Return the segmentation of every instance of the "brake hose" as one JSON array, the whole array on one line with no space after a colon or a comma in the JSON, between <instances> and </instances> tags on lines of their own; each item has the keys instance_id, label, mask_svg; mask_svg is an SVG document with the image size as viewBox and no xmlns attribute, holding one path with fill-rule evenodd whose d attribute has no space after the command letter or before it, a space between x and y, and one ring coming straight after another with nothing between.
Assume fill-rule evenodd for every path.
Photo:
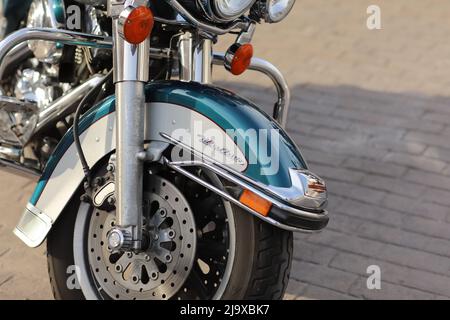
<instances>
[{"instance_id":1,"label":"brake hose","mask_svg":"<svg viewBox=\"0 0 450 320\"><path fill-rule=\"evenodd\" d=\"M82 99L78 106L74 116L73 127L73 135L74 141L80 161L81 163L86 181L90 186L90 169L82 149L79 132L79 122L81 114L85 107L89 106L89 100L93 97L97 97L96 93L109 80L111 79L113 70L111 69L97 85L89 91L87 95Z\"/></svg>"}]
</instances>

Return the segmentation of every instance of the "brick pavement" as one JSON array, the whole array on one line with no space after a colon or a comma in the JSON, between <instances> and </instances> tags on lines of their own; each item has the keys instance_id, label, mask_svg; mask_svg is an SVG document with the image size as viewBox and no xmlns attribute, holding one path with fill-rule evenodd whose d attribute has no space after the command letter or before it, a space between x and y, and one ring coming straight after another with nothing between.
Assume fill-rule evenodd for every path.
<instances>
[{"instance_id":1,"label":"brick pavement","mask_svg":"<svg viewBox=\"0 0 450 320\"><path fill-rule=\"evenodd\" d=\"M312 170L325 177L329 185L331 221L328 229L321 233L312 235L296 234L293 268L286 299L450 299L450 154L450 44L446 41L450 32L448 21L450 4L437 0L421 1L395 0L298 0L296 7L288 20L278 25L259 27L254 41L257 55L272 61L285 73L292 89L293 98L288 130L300 146ZM47 282L44 249L27 249L10 233L32 188L25 180L0 173L3 189L0 198L5 219L0 225L0 298L51 298ZM253 74L244 75L238 84L232 76L220 71L215 76L217 82L248 97L268 110L273 100L273 92L266 78ZM383 30L369 32L365 27L366 9L369 4L380 4ZM367 290L366 284L368 265L380 265L382 273L382 290ZM224 48L226 40L218 46Z\"/></svg>"}]
</instances>

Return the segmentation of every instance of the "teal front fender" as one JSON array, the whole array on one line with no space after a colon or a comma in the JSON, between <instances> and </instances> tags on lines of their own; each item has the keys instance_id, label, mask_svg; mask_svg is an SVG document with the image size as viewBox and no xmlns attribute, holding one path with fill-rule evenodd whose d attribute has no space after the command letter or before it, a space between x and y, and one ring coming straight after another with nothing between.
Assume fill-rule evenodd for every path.
<instances>
[{"instance_id":1,"label":"teal front fender","mask_svg":"<svg viewBox=\"0 0 450 320\"><path fill-rule=\"evenodd\" d=\"M146 140L164 140L161 133L169 133L180 126L192 126L192 122L187 121L182 125L183 119L195 117L226 132L234 132L233 139L247 159L246 167L240 172L252 180L276 190L289 190L292 186L292 169L305 170L307 166L294 142L274 120L250 102L226 90L200 84L174 81L150 83L146 87ZM14 233L33 248L43 242L51 227L80 186L84 177L83 171L77 155L73 139L73 133L70 129L62 139L49 159L21 220ZM110 96L95 106L81 118L79 127L81 143L89 165L93 166L115 150L115 98ZM259 140L250 139L247 134L250 130L269 133L264 136L266 150L279 155L271 154L269 158L278 161L274 169L273 163L260 160L261 150Z\"/></svg>"},{"instance_id":2,"label":"teal front fender","mask_svg":"<svg viewBox=\"0 0 450 320\"><path fill-rule=\"evenodd\" d=\"M238 143L247 158L248 164L245 174L254 180L266 185L287 188L291 186L289 168L307 169L306 163L292 139L286 133L273 119L252 103L227 90L211 86L206 86L198 83L176 82L164 82L147 86L147 101L168 103L183 106L204 115L226 131L235 133L234 139L245 144ZM250 133L256 132L258 136L256 140ZM270 153L279 153L276 156Z\"/></svg>"}]
</instances>

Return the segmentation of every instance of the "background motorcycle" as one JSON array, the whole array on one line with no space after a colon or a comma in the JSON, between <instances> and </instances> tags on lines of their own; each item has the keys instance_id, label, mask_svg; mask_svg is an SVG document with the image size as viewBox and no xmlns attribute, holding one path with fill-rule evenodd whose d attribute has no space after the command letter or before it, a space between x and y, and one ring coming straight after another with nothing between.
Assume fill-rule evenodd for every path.
<instances>
[{"instance_id":1,"label":"background motorcycle","mask_svg":"<svg viewBox=\"0 0 450 320\"><path fill-rule=\"evenodd\" d=\"M40 176L37 187L14 233L30 246L38 246L47 238L49 270L55 297L63 299L244 299L281 299L287 285L292 254L292 231L317 231L327 225L326 189L322 180L307 170L306 164L294 143L280 127L286 122L290 93L281 74L269 63L252 57L251 40L257 21L278 22L289 13L295 1L147 1L57 0L3 1L4 18L1 25L4 35L19 28L0 43L0 72L2 84L0 115L0 157L2 166L30 175ZM263 72L273 80L279 94L272 119L249 102L229 92L211 85L212 63L223 65L236 76L249 68ZM247 129L275 131L265 143L280 155L278 170L274 174L265 164L256 143L244 135ZM225 54L213 54L212 47L218 36L227 33L237 33L236 41ZM214 139L203 132L188 143L178 131L195 132L195 122L221 133L220 139ZM77 278L69 277L68 270L75 269ZM240 129L233 138L226 131ZM67 280L79 281L79 287Z\"/></svg>"}]
</instances>

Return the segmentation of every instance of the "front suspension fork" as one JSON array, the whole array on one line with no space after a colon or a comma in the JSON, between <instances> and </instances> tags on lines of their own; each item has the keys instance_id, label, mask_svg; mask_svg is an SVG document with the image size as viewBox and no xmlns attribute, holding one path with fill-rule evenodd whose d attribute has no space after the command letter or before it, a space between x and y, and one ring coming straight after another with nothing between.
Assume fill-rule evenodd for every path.
<instances>
[{"instance_id":1,"label":"front suspension fork","mask_svg":"<svg viewBox=\"0 0 450 320\"><path fill-rule=\"evenodd\" d=\"M116 225L110 232L108 236L108 244L112 249L139 250L142 245L142 222L143 162L137 157L144 150L144 113L145 103L144 86L149 80L149 62L150 42L149 38L138 45L131 44L124 40L119 33L119 24L118 13L128 5L130 1L122 1L110 0L109 11L113 20L113 40L114 78L116 97L116 160L115 171ZM139 5L148 5L147 1L139 1Z\"/></svg>"}]
</instances>

